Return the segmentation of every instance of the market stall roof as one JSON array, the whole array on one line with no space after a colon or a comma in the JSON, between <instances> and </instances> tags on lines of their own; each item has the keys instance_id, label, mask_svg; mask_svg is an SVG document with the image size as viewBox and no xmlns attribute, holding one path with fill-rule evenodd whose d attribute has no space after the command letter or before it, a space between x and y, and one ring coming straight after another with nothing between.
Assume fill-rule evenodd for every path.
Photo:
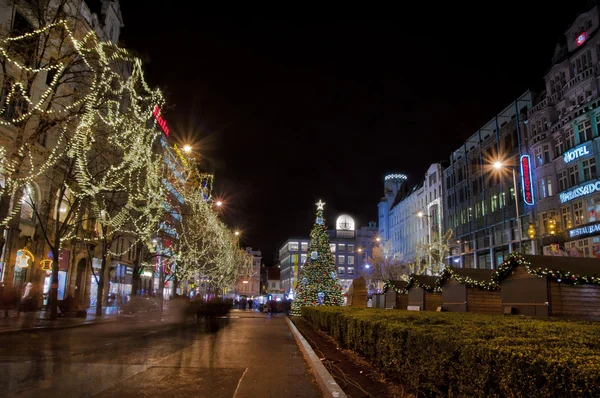
<instances>
[{"instance_id":1,"label":"market stall roof","mask_svg":"<svg viewBox=\"0 0 600 398\"><path fill-rule=\"evenodd\" d=\"M531 263L531 267L537 269L559 270L581 275L589 276L600 275L600 259L596 258L573 257L561 256L524 255L524 257Z\"/></svg>"}]
</instances>

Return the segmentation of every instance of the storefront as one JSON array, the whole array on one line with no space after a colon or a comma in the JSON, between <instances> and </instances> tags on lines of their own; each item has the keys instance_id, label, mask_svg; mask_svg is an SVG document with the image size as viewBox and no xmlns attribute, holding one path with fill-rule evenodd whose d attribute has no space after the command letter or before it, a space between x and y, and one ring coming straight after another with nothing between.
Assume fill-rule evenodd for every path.
<instances>
[{"instance_id":1,"label":"storefront","mask_svg":"<svg viewBox=\"0 0 600 398\"><path fill-rule=\"evenodd\" d=\"M58 266L59 270L58 275L58 300L65 300L66 285L69 266L70 255L70 251L66 249L60 249L59 254ZM46 271L46 275L44 280L43 295L43 304L44 306L48 305L49 298L49 294L51 286L52 273L50 269L50 271ZM52 252L49 252L47 256L49 260L52 260Z\"/></svg>"},{"instance_id":2,"label":"storefront","mask_svg":"<svg viewBox=\"0 0 600 398\"><path fill-rule=\"evenodd\" d=\"M110 271L111 276L109 284L109 295L108 306L119 306L130 300L132 289L132 280L133 268L125 264L117 263L113 270Z\"/></svg>"}]
</instances>

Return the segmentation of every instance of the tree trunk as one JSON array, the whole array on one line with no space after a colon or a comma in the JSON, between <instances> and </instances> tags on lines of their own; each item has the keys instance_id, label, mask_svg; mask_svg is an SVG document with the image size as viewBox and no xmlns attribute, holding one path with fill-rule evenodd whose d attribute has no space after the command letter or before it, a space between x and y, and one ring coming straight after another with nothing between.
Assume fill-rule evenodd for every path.
<instances>
[{"instance_id":1,"label":"tree trunk","mask_svg":"<svg viewBox=\"0 0 600 398\"><path fill-rule=\"evenodd\" d=\"M140 279L141 281L140 275L141 267L140 263L141 263L142 250L141 245L137 245L135 258L136 258L133 270L132 277L132 290L131 295L136 296L138 292L140 285Z\"/></svg>"},{"instance_id":2,"label":"tree trunk","mask_svg":"<svg viewBox=\"0 0 600 398\"><path fill-rule=\"evenodd\" d=\"M58 282L59 260L59 246L55 245L52 249L53 260L52 265L52 270L50 292L49 302L50 308L50 320L57 320L58 300ZM55 229L58 231L58 228Z\"/></svg>"},{"instance_id":3,"label":"tree trunk","mask_svg":"<svg viewBox=\"0 0 600 398\"><path fill-rule=\"evenodd\" d=\"M106 231L103 225L103 233L101 245L102 255L100 276L97 290L97 294L96 315L98 317L102 316L102 302L104 294L104 281L105 273L107 258L107 252Z\"/></svg>"}]
</instances>

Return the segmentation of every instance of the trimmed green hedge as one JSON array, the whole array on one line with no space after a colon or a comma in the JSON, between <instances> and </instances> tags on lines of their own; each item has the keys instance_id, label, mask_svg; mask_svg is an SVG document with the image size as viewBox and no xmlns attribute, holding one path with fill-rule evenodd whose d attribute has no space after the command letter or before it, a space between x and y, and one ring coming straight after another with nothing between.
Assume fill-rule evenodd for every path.
<instances>
[{"instance_id":1,"label":"trimmed green hedge","mask_svg":"<svg viewBox=\"0 0 600 398\"><path fill-rule=\"evenodd\" d=\"M481 397L600 397L600 324L596 323L484 314L417 312L377 309L356 309L340 307L302 307L302 315L320 329L330 334L342 346L360 354L409 391L430 396Z\"/></svg>"}]
</instances>

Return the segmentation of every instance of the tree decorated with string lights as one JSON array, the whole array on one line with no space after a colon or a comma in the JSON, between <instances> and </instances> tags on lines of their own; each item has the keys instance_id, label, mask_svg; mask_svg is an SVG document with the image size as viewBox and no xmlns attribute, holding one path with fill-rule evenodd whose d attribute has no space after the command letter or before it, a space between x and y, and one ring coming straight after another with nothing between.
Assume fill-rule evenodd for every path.
<instances>
[{"instance_id":1,"label":"tree decorated with string lights","mask_svg":"<svg viewBox=\"0 0 600 398\"><path fill-rule=\"evenodd\" d=\"M342 306L344 302L340 286L337 281L337 274L323 215L324 203L320 200L317 204L317 210L316 219L310 234L310 241L308 247L309 256L306 263L303 265L299 276L300 280L294 301L291 308L291 315L296 316L301 316L301 307L322 305L327 306Z\"/></svg>"}]
</instances>

